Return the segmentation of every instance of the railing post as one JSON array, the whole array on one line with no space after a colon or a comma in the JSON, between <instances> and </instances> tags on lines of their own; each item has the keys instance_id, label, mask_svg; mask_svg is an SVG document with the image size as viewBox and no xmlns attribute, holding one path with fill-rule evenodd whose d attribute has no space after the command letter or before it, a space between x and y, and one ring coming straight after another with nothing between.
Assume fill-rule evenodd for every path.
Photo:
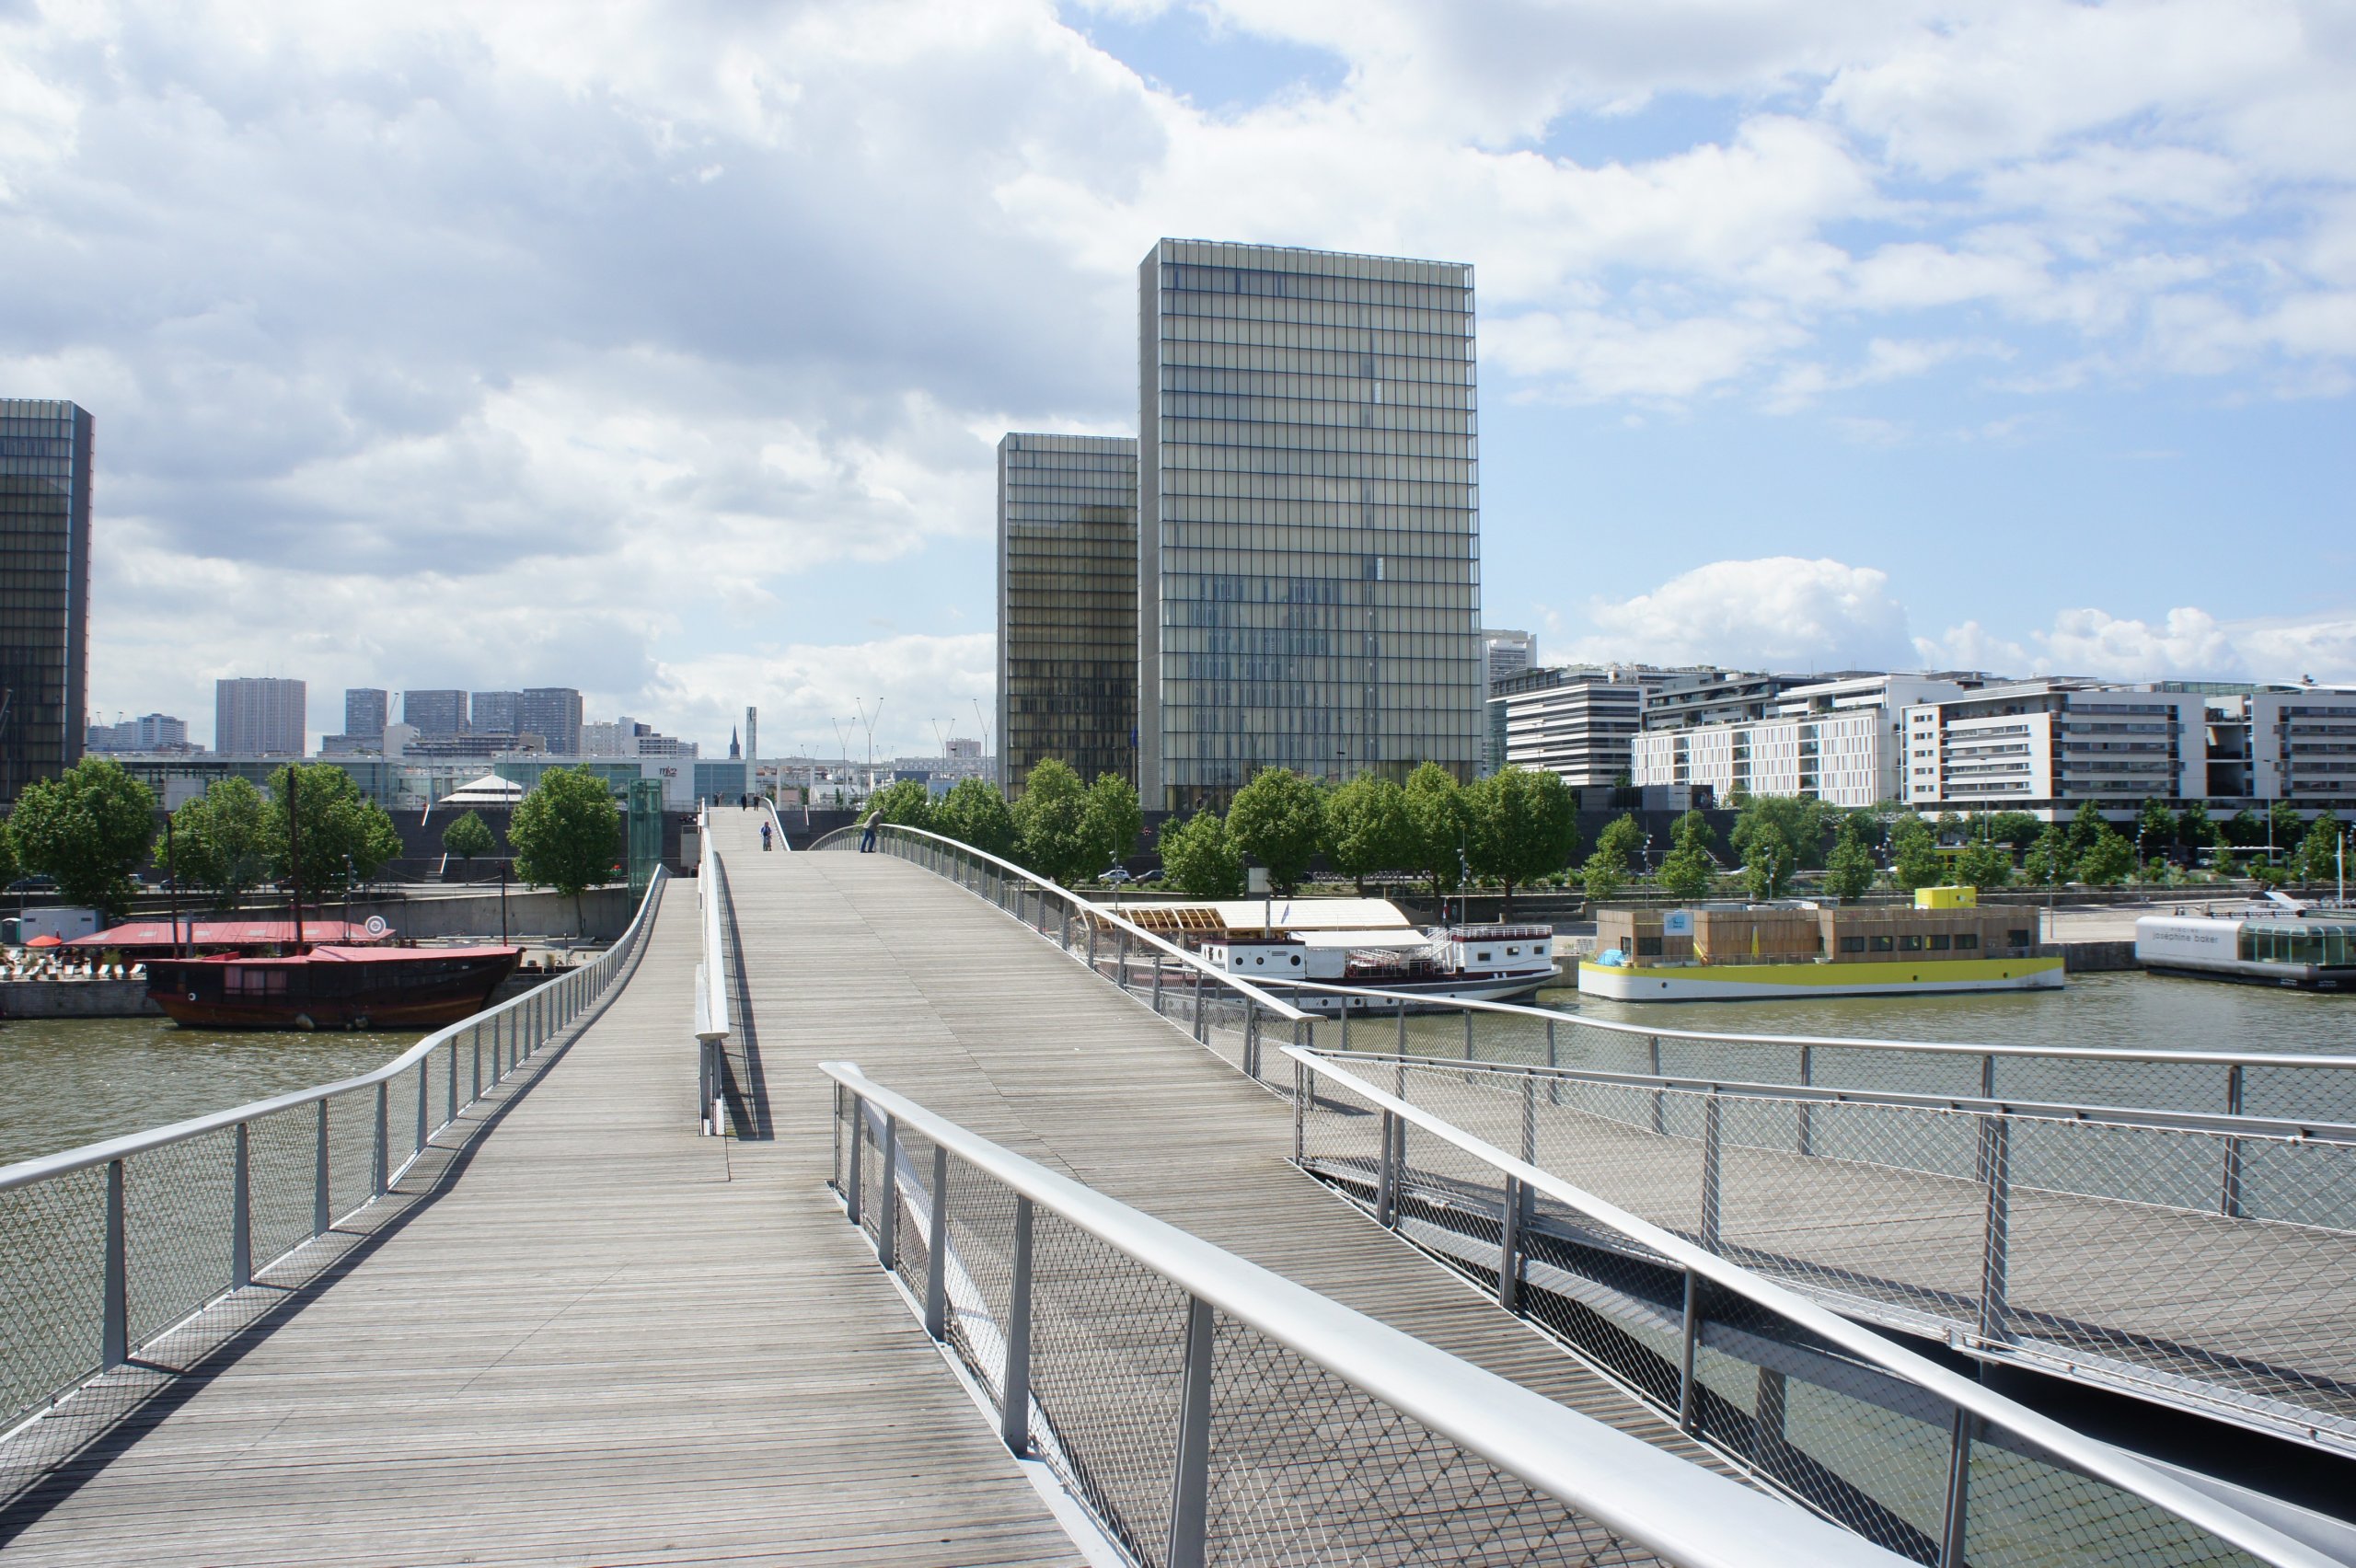
<instances>
[{"instance_id":1,"label":"railing post","mask_svg":"<svg viewBox=\"0 0 2356 1568\"><path fill-rule=\"evenodd\" d=\"M230 1274L231 1289L243 1289L251 1283L250 1128L248 1123L241 1122L236 1126L233 1159Z\"/></svg>"},{"instance_id":2,"label":"railing post","mask_svg":"<svg viewBox=\"0 0 2356 1568\"><path fill-rule=\"evenodd\" d=\"M455 1039L449 1042L445 1125L456 1122L458 1113L457 1083L458 1079L458 1055Z\"/></svg>"},{"instance_id":3,"label":"railing post","mask_svg":"<svg viewBox=\"0 0 2356 1568\"><path fill-rule=\"evenodd\" d=\"M1015 1217L1012 1270L1001 1394L1000 1435L1007 1447L1019 1458L1029 1455L1029 1424L1034 1210L1028 1195L1018 1195Z\"/></svg>"},{"instance_id":4,"label":"railing post","mask_svg":"<svg viewBox=\"0 0 2356 1568\"><path fill-rule=\"evenodd\" d=\"M416 1102L414 1153L422 1153L427 1146L429 1136L428 1123L430 1096L430 1056L419 1063L420 1075Z\"/></svg>"},{"instance_id":5,"label":"railing post","mask_svg":"<svg viewBox=\"0 0 2356 1568\"><path fill-rule=\"evenodd\" d=\"M1721 1099L1714 1085L1704 1098L1702 1181L1699 1245L1714 1253L1720 1251L1722 1186L1721 1167Z\"/></svg>"},{"instance_id":6,"label":"railing post","mask_svg":"<svg viewBox=\"0 0 2356 1568\"><path fill-rule=\"evenodd\" d=\"M1129 933L1126 928L1120 928L1117 933L1118 939L1116 946L1116 983L1126 991L1128 983Z\"/></svg>"},{"instance_id":7,"label":"railing post","mask_svg":"<svg viewBox=\"0 0 2356 1568\"><path fill-rule=\"evenodd\" d=\"M1204 970L1198 968L1194 971L1194 1020L1193 1036L1198 1043L1207 1044L1209 1032L1206 1006L1206 977Z\"/></svg>"},{"instance_id":8,"label":"railing post","mask_svg":"<svg viewBox=\"0 0 2356 1568\"><path fill-rule=\"evenodd\" d=\"M1407 1030L1407 1013L1403 997L1396 1005L1396 1043L1395 1055L1403 1059L1408 1055Z\"/></svg>"},{"instance_id":9,"label":"railing post","mask_svg":"<svg viewBox=\"0 0 2356 1568\"><path fill-rule=\"evenodd\" d=\"M1163 1012L1162 996L1164 981L1164 972L1161 954L1157 951L1153 956L1153 965L1151 982L1151 1004L1153 1011L1159 1016Z\"/></svg>"},{"instance_id":10,"label":"railing post","mask_svg":"<svg viewBox=\"0 0 2356 1568\"><path fill-rule=\"evenodd\" d=\"M381 1196L387 1191L388 1159L388 1083L381 1079L375 1086L374 1150L372 1170L372 1196Z\"/></svg>"},{"instance_id":11,"label":"railing post","mask_svg":"<svg viewBox=\"0 0 2356 1568\"><path fill-rule=\"evenodd\" d=\"M1651 1130L1657 1136L1665 1134L1665 1095L1662 1090L1656 1088L1651 1094ZM1657 1080L1661 1077L1661 1061L1658 1036L1649 1036L1648 1041L1649 1075Z\"/></svg>"},{"instance_id":12,"label":"railing post","mask_svg":"<svg viewBox=\"0 0 2356 1568\"><path fill-rule=\"evenodd\" d=\"M2224 1139L2223 1165L2220 1210L2225 1216L2237 1218L2243 1216L2243 1162L2242 1143L2239 1136L2228 1135ZM2226 1104L2227 1115L2238 1116L2243 1113L2244 1093L2244 1066L2235 1063L2228 1068Z\"/></svg>"},{"instance_id":13,"label":"railing post","mask_svg":"<svg viewBox=\"0 0 2356 1568\"><path fill-rule=\"evenodd\" d=\"M1550 1018L1545 1024L1546 1043L1546 1066L1550 1070L1559 1066L1557 1048L1556 1021ZM1560 1080L1550 1078L1548 1084L1549 1105L1560 1105Z\"/></svg>"},{"instance_id":14,"label":"railing post","mask_svg":"<svg viewBox=\"0 0 2356 1568\"><path fill-rule=\"evenodd\" d=\"M846 1200L849 1220L856 1227L863 1222L863 1152L866 1115L863 1099L854 1094L851 1098L851 1139L849 1154Z\"/></svg>"},{"instance_id":15,"label":"railing post","mask_svg":"<svg viewBox=\"0 0 2356 1568\"><path fill-rule=\"evenodd\" d=\"M1986 1184L1985 1244L1979 1320L1980 1334L1987 1341L2000 1341L2005 1338L2009 1217L2008 1121L2001 1114L1982 1113L1981 1139Z\"/></svg>"},{"instance_id":16,"label":"railing post","mask_svg":"<svg viewBox=\"0 0 2356 1568\"><path fill-rule=\"evenodd\" d=\"M480 1031L477 1030L470 1032L472 1045L472 1065L468 1105L480 1100L482 1095L482 1058Z\"/></svg>"},{"instance_id":17,"label":"railing post","mask_svg":"<svg viewBox=\"0 0 2356 1568\"><path fill-rule=\"evenodd\" d=\"M495 1085L504 1078L504 1070L502 1065L502 1035L494 1030L491 1036L491 1082Z\"/></svg>"},{"instance_id":18,"label":"railing post","mask_svg":"<svg viewBox=\"0 0 2356 1568\"><path fill-rule=\"evenodd\" d=\"M1463 1033L1463 1059L1468 1062L1475 1061L1476 1057L1474 1035L1474 1013L1469 1007L1462 1011Z\"/></svg>"},{"instance_id":19,"label":"railing post","mask_svg":"<svg viewBox=\"0 0 2356 1568\"><path fill-rule=\"evenodd\" d=\"M1525 1075L1522 1079L1521 1136L1520 1158L1528 1164L1536 1165L1536 1078Z\"/></svg>"},{"instance_id":20,"label":"railing post","mask_svg":"<svg viewBox=\"0 0 2356 1568\"><path fill-rule=\"evenodd\" d=\"M1959 1405L1954 1412L1951 1425L1951 1445L1938 1568L1965 1568L1970 1448L1977 1419Z\"/></svg>"},{"instance_id":21,"label":"railing post","mask_svg":"<svg viewBox=\"0 0 2356 1568\"><path fill-rule=\"evenodd\" d=\"M328 1101L322 1098L318 1103L318 1114L315 1159L313 1219L315 1239L326 1234L330 1225L329 1138Z\"/></svg>"},{"instance_id":22,"label":"railing post","mask_svg":"<svg viewBox=\"0 0 2356 1568\"><path fill-rule=\"evenodd\" d=\"M1496 1299L1502 1309L1518 1314L1519 1291L1519 1235L1526 1195L1521 1181L1509 1175L1506 1181L1501 1210L1501 1233Z\"/></svg>"},{"instance_id":23,"label":"railing post","mask_svg":"<svg viewBox=\"0 0 2356 1568\"><path fill-rule=\"evenodd\" d=\"M119 1159L109 1162L107 1170L102 1318L102 1366L109 1370L128 1361L128 1304L124 1162Z\"/></svg>"},{"instance_id":24,"label":"railing post","mask_svg":"<svg viewBox=\"0 0 2356 1568\"><path fill-rule=\"evenodd\" d=\"M1802 1098L1797 1104L1796 1152L1803 1157L1812 1156L1812 1102ZM1804 1045L1800 1047L1798 1078L1801 1088L1812 1087L1812 1046Z\"/></svg>"},{"instance_id":25,"label":"railing post","mask_svg":"<svg viewBox=\"0 0 2356 1568\"><path fill-rule=\"evenodd\" d=\"M1982 1054L1981 1070L1980 1095L1981 1099L1992 1100L1995 1099L1995 1085L1994 1081L1996 1058L1992 1053Z\"/></svg>"},{"instance_id":26,"label":"railing post","mask_svg":"<svg viewBox=\"0 0 2356 1568\"><path fill-rule=\"evenodd\" d=\"M879 1261L886 1272L896 1272L896 1160L897 1157L896 1115L886 1114L879 1152L879 1196L880 1211L877 1216L877 1251Z\"/></svg>"},{"instance_id":27,"label":"railing post","mask_svg":"<svg viewBox=\"0 0 2356 1568\"><path fill-rule=\"evenodd\" d=\"M1396 1225L1398 1177L1395 1132L1396 1113L1385 1108L1382 1113L1379 1129L1380 1143L1377 1168L1376 1216L1380 1225L1389 1228Z\"/></svg>"},{"instance_id":28,"label":"railing post","mask_svg":"<svg viewBox=\"0 0 2356 1568\"><path fill-rule=\"evenodd\" d=\"M1181 1414L1173 1482L1171 1531L1166 1559L1170 1568L1203 1568L1206 1549L1213 1355L1214 1347L1212 1309L1200 1298L1190 1297L1186 1322Z\"/></svg>"},{"instance_id":29,"label":"railing post","mask_svg":"<svg viewBox=\"0 0 2356 1568\"><path fill-rule=\"evenodd\" d=\"M933 1182L928 1242L928 1266L924 1303L926 1332L937 1343L946 1338L946 1290L945 1254L948 1244L948 1202L949 1154L945 1146L934 1146Z\"/></svg>"},{"instance_id":30,"label":"railing post","mask_svg":"<svg viewBox=\"0 0 2356 1568\"><path fill-rule=\"evenodd\" d=\"M1261 1077L1259 1026L1259 1017L1256 1003L1247 997L1244 1001L1243 1064L1247 1076L1256 1080Z\"/></svg>"},{"instance_id":31,"label":"railing post","mask_svg":"<svg viewBox=\"0 0 2356 1568\"><path fill-rule=\"evenodd\" d=\"M1092 972L1096 972L1097 959L1097 922L1091 913L1087 918L1087 937L1086 956L1088 963Z\"/></svg>"},{"instance_id":32,"label":"railing post","mask_svg":"<svg viewBox=\"0 0 2356 1568\"><path fill-rule=\"evenodd\" d=\"M1293 1061L1293 1083L1292 1126L1293 1138L1292 1158L1297 1165L1305 1158L1305 1118L1307 1102L1311 1090L1309 1068L1296 1057Z\"/></svg>"},{"instance_id":33,"label":"railing post","mask_svg":"<svg viewBox=\"0 0 2356 1568\"><path fill-rule=\"evenodd\" d=\"M1700 1306L1701 1293L1699 1278L1689 1269L1684 1272L1680 1335L1677 1422L1680 1428L1690 1433L1695 1429L1698 1409L1698 1390L1695 1369L1701 1319Z\"/></svg>"}]
</instances>

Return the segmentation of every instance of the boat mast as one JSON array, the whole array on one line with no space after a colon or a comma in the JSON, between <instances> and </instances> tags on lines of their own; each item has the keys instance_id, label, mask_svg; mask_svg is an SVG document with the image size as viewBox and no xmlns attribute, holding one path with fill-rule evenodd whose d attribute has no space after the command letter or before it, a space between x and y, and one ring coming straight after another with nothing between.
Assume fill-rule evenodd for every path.
<instances>
[{"instance_id":1,"label":"boat mast","mask_svg":"<svg viewBox=\"0 0 2356 1568\"><path fill-rule=\"evenodd\" d=\"M287 802L290 841L290 886L292 896L293 932L294 945L299 949L304 943L303 921L300 880L301 871L298 810L298 765L290 762L287 770Z\"/></svg>"}]
</instances>

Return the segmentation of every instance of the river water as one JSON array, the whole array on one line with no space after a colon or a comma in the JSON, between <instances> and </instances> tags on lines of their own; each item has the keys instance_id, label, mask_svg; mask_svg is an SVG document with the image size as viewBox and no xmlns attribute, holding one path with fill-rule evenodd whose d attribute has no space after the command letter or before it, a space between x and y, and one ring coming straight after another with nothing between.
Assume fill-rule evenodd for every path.
<instances>
[{"instance_id":1,"label":"river water","mask_svg":"<svg viewBox=\"0 0 2356 1568\"><path fill-rule=\"evenodd\" d=\"M207 1032L179 1028L165 1019L9 1020L0 1025L0 1166L358 1074L387 1062L423 1036L414 1033Z\"/></svg>"}]
</instances>

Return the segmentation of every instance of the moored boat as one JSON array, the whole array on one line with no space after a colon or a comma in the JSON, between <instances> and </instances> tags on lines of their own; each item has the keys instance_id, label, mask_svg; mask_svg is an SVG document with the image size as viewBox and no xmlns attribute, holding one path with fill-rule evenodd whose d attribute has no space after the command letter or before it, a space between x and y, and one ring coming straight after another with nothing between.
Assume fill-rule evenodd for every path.
<instances>
[{"instance_id":1,"label":"moored boat","mask_svg":"<svg viewBox=\"0 0 2356 1568\"><path fill-rule=\"evenodd\" d=\"M1503 924L1415 928L1387 900L1258 900L1133 906L1124 912L1147 928L1190 946L1212 966L1273 990L1304 1010L1324 1013L1391 1010L1399 1005L1434 1007L1463 1000L1505 1001L1530 995L1561 978L1553 955L1557 936L1549 926ZM1382 993L1376 997L1344 997L1289 987L1303 984Z\"/></svg>"},{"instance_id":2,"label":"moored boat","mask_svg":"<svg viewBox=\"0 0 2356 1568\"><path fill-rule=\"evenodd\" d=\"M2285 908L2254 909L2242 915L2159 916L2140 917L2136 922L2135 956L2148 971L2232 982L2318 991L2356 991L2356 914L2314 911L2294 905Z\"/></svg>"},{"instance_id":3,"label":"moored boat","mask_svg":"<svg viewBox=\"0 0 2356 1568\"><path fill-rule=\"evenodd\" d=\"M266 957L227 956L150 959L147 965L150 997L179 1025L215 1029L295 1030L331 1029L433 1029L457 1021L485 1008L498 987L517 967L523 949L514 946L389 949L318 946L298 955Z\"/></svg>"}]
</instances>

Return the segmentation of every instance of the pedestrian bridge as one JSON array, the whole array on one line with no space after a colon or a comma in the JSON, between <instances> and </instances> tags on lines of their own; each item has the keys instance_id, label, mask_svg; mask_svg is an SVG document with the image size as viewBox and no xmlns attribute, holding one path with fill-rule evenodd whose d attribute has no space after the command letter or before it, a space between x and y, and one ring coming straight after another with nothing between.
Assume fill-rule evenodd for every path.
<instances>
[{"instance_id":1,"label":"pedestrian bridge","mask_svg":"<svg viewBox=\"0 0 2356 1568\"><path fill-rule=\"evenodd\" d=\"M1116 916L944 840L886 829L883 854L762 852L754 813L715 811L699 877L655 885L626 937L597 963L432 1039L376 1074L0 1171L0 1554L40 1562L1667 1562L1675 1563L2351 1561L2332 1521L2096 1442L2001 1393L1981 1368L2092 1389L2339 1464L2351 1439L2350 1077L2312 1059L1977 1051L1617 1032L1522 1008L1314 1018L1284 993L1219 980Z\"/></svg>"}]
</instances>

